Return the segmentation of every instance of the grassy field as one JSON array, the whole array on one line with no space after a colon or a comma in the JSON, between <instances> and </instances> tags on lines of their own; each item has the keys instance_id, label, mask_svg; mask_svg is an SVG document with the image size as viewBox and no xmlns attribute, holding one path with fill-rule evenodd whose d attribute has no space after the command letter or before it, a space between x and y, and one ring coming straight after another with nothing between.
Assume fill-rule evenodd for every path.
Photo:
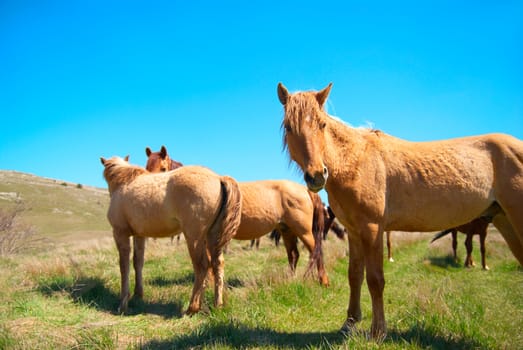
<instances>
[{"instance_id":1,"label":"grassy field","mask_svg":"<svg viewBox=\"0 0 523 350\"><path fill-rule=\"evenodd\" d=\"M36 250L0 258L0 349L317 349L523 349L523 271L495 229L487 237L487 262L492 270L484 271L479 268L466 269L448 257L451 250L450 239L443 239L429 246L430 234L393 233L396 263L385 262L385 309L388 325L388 336L381 344L367 339L371 316L370 296L365 284L362 294L363 319L357 332L348 338L338 332L345 318L349 294L347 278L347 244L331 236L325 244L326 263L331 282L328 288L321 287L312 279L302 279L308 255L302 250L297 276L289 275L284 249L263 238L259 251L248 249L249 242L233 241L225 258L226 284L225 307L216 310L211 307L213 296L211 288L206 292L204 312L193 317L183 317L192 289L193 273L184 241L171 243L168 239L147 242L144 273L145 291L144 300L131 300L128 316L117 315L119 280L116 250L109 231L97 226L106 219L104 212L101 219L92 217L87 230L77 221L78 235L74 234L75 226L61 232L61 218L49 215L47 228L57 227L56 235L50 230L46 235L53 237ZM58 190L66 189L60 203L74 212L94 212L90 205L104 207L107 197L88 194L88 189L57 183ZM459 236L459 256L464 258L463 236ZM480 261L478 244L475 240L474 260ZM82 197L89 203L84 207L74 201ZM11 188L3 188L0 192L13 192ZM96 235L84 235L88 231L97 231Z\"/></svg>"}]
</instances>

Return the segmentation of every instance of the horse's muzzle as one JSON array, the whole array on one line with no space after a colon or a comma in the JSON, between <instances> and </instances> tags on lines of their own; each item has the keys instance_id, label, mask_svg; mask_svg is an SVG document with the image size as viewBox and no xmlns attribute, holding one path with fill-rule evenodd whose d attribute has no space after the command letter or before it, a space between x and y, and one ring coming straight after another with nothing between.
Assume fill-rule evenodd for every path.
<instances>
[{"instance_id":1,"label":"horse's muzzle","mask_svg":"<svg viewBox=\"0 0 523 350\"><path fill-rule=\"evenodd\" d=\"M305 172L304 177L304 179L306 183L309 190L313 192L318 192L322 189L323 189L326 183L328 176L328 170L324 165L323 170L323 172L316 172L313 177L307 172Z\"/></svg>"}]
</instances>

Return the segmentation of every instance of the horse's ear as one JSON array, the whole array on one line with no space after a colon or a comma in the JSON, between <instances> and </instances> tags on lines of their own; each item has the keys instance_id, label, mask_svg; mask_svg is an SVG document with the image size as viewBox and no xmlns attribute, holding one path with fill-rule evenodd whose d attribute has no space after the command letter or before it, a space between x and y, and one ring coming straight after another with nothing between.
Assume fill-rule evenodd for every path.
<instances>
[{"instance_id":1,"label":"horse's ear","mask_svg":"<svg viewBox=\"0 0 523 350\"><path fill-rule=\"evenodd\" d=\"M167 151L166 147L162 145L160 152L161 158L164 159L165 159L167 155Z\"/></svg>"},{"instance_id":2,"label":"horse's ear","mask_svg":"<svg viewBox=\"0 0 523 350\"><path fill-rule=\"evenodd\" d=\"M103 166L104 165L105 167L106 159L104 157L100 157L100 160Z\"/></svg>"},{"instance_id":3,"label":"horse's ear","mask_svg":"<svg viewBox=\"0 0 523 350\"><path fill-rule=\"evenodd\" d=\"M323 106L327 99L330 92L332 85L332 81L327 87L320 91L316 93L316 98L321 108Z\"/></svg>"},{"instance_id":4,"label":"horse's ear","mask_svg":"<svg viewBox=\"0 0 523 350\"><path fill-rule=\"evenodd\" d=\"M286 105L286 104L288 100L289 93L285 86L280 82L278 85L277 90L278 96L280 101L282 105Z\"/></svg>"},{"instance_id":5,"label":"horse's ear","mask_svg":"<svg viewBox=\"0 0 523 350\"><path fill-rule=\"evenodd\" d=\"M126 155L124 159L127 163L129 161L129 157L131 156L128 155L127 156Z\"/></svg>"},{"instance_id":6,"label":"horse's ear","mask_svg":"<svg viewBox=\"0 0 523 350\"><path fill-rule=\"evenodd\" d=\"M146 147L145 152L147 157L149 157L152 152L150 148L148 147Z\"/></svg>"}]
</instances>

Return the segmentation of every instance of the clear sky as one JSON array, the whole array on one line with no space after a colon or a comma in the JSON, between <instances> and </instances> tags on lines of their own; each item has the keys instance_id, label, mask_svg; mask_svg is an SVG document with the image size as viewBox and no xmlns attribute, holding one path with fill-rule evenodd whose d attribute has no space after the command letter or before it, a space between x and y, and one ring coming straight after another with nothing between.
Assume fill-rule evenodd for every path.
<instances>
[{"instance_id":1,"label":"clear sky","mask_svg":"<svg viewBox=\"0 0 523 350\"><path fill-rule=\"evenodd\" d=\"M288 178L304 183L282 150L280 125L284 111L276 95L277 82L283 82L290 91L320 89L333 82L328 108L330 113L354 125L370 125L387 133L413 141L431 140L494 132L504 132L523 139L523 1L517 1L271 1L80 1L0 0L0 169L21 171L86 185L105 187L99 156L130 155L132 163L146 165L145 146L157 150L164 144L172 157L186 164L200 164L243 181L276 178Z\"/></svg>"}]
</instances>

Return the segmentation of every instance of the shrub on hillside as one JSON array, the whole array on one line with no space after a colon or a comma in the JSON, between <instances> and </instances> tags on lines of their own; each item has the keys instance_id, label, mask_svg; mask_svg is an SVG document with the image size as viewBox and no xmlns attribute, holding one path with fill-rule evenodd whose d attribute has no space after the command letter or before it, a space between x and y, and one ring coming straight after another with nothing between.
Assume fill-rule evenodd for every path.
<instances>
[{"instance_id":1,"label":"shrub on hillside","mask_svg":"<svg viewBox=\"0 0 523 350\"><path fill-rule=\"evenodd\" d=\"M38 238L34 226L26 224L20 220L20 214L27 209L19 202L11 209L6 209L0 208L0 256L18 253L35 247L42 239Z\"/></svg>"}]
</instances>

